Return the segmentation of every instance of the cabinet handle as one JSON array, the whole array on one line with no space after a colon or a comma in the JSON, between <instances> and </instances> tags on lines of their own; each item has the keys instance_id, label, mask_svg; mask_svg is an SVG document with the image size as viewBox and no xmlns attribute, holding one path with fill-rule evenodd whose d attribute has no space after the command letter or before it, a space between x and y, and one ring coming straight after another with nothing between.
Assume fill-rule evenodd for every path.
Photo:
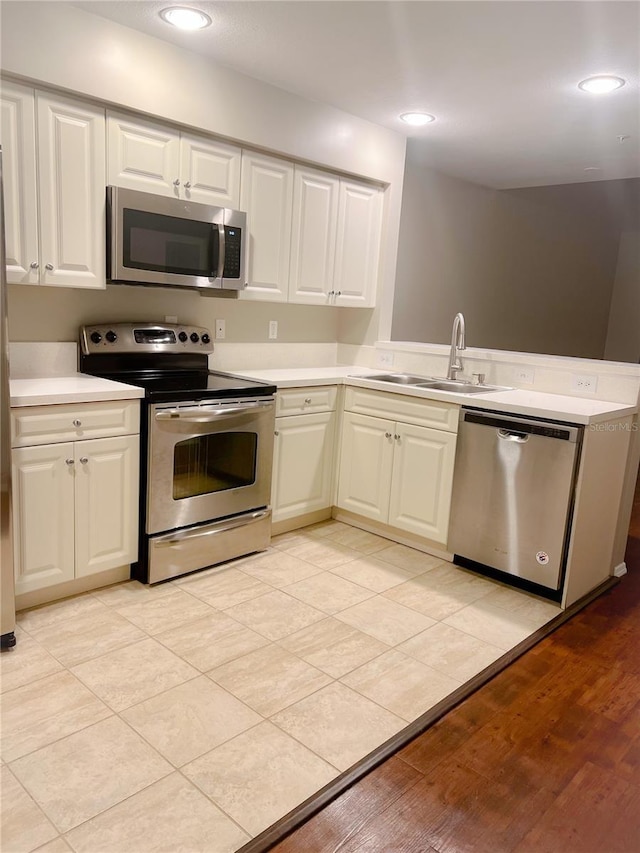
<instances>
[{"instance_id":1,"label":"cabinet handle","mask_svg":"<svg viewBox=\"0 0 640 853\"><path fill-rule=\"evenodd\" d=\"M337 291L337 294L336 294L338 297L341 296L341 291Z\"/></svg>"},{"instance_id":2,"label":"cabinet handle","mask_svg":"<svg viewBox=\"0 0 640 853\"><path fill-rule=\"evenodd\" d=\"M191 189L191 185L192 186L190 181L188 181L184 184L184 188L188 190Z\"/></svg>"},{"instance_id":3,"label":"cabinet handle","mask_svg":"<svg viewBox=\"0 0 640 853\"><path fill-rule=\"evenodd\" d=\"M307 405L312 403L312 399L310 398L305 398L304 401L305 405L306 403Z\"/></svg>"},{"instance_id":4,"label":"cabinet handle","mask_svg":"<svg viewBox=\"0 0 640 853\"><path fill-rule=\"evenodd\" d=\"M180 181L177 177L173 182L173 184L175 187L179 187L180 185Z\"/></svg>"},{"instance_id":5,"label":"cabinet handle","mask_svg":"<svg viewBox=\"0 0 640 853\"><path fill-rule=\"evenodd\" d=\"M37 270L39 267L39 263L36 261L32 262L31 261L30 268L33 270Z\"/></svg>"},{"instance_id":6,"label":"cabinet handle","mask_svg":"<svg viewBox=\"0 0 640 853\"><path fill-rule=\"evenodd\" d=\"M388 439L392 438L392 434L390 432L386 432L385 435L386 438Z\"/></svg>"},{"instance_id":7,"label":"cabinet handle","mask_svg":"<svg viewBox=\"0 0 640 853\"><path fill-rule=\"evenodd\" d=\"M394 439L399 442L400 442L401 437L400 434L394 434Z\"/></svg>"},{"instance_id":8,"label":"cabinet handle","mask_svg":"<svg viewBox=\"0 0 640 853\"><path fill-rule=\"evenodd\" d=\"M84 465L85 465L89 462L88 457L84 456L82 457L80 457L80 462Z\"/></svg>"},{"instance_id":9,"label":"cabinet handle","mask_svg":"<svg viewBox=\"0 0 640 853\"><path fill-rule=\"evenodd\" d=\"M48 263L45 265L45 269L48 271L52 271L54 270L54 266L52 264Z\"/></svg>"},{"instance_id":10,"label":"cabinet handle","mask_svg":"<svg viewBox=\"0 0 640 853\"><path fill-rule=\"evenodd\" d=\"M82 422L79 420L75 419L74 421L73 419L73 426L77 428L81 427L82 426Z\"/></svg>"},{"instance_id":11,"label":"cabinet handle","mask_svg":"<svg viewBox=\"0 0 640 853\"><path fill-rule=\"evenodd\" d=\"M275 430L277 431L274 431L274 435L277 436L279 436L280 432L279 434L279 431Z\"/></svg>"},{"instance_id":12,"label":"cabinet handle","mask_svg":"<svg viewBox=\"0 0 640 853\"><path fill-rule=\"evenodd\" d=\"M74 463L74 459L70 458L66 458L65 462L68 466L72 466Z\"/></svg>"}]
</instances>

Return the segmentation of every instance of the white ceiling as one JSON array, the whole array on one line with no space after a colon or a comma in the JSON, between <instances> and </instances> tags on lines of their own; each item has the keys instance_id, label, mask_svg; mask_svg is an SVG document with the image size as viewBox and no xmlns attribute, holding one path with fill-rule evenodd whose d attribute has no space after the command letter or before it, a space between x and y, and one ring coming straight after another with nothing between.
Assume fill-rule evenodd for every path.
<instances>
[{"instance_id":1,"label":"white ceiling","mask_svg":"<svg viewBox=\"0 0 640 853\"><path fill-rule=\"evenodd\" d=\"M209 57L213 61L316 101L324 102L417 139L411 148L433 168L488 186L501 188L640 177L640 3L630 0L565 0L512 0L508 2L477 0L390 0L319 0L233 0L229 2L183 0L211 15L213 27L189 34L168 26L157 16L160 10L181 0L90 0L73 5ZM576 88L580 80L603 72L626 78L627 86L607 96L594 96ZM409 128L397 119L399 112L421 109L435 115L437 121L421 129Z\"/></svg>"}]
</instances>

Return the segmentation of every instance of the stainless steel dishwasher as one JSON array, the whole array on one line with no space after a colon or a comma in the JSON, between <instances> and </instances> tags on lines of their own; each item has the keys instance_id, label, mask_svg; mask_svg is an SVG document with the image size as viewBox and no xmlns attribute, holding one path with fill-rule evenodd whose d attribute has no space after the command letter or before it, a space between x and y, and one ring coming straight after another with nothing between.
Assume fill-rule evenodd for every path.
<instances>
[{"instance_id":1,"label":"stainless steel dishwasher","mask_svg":"<svg viewBox=\"0 0 640 853\"><path fill-rule=\"evenodd\" d=\"M583 429L579 426L462 408L461 412L456 457L448 549L455 554L455 562L500 577L500 572L512 576L515 584L537 592L554 591L547 597L559 598L566 560L573 507L575 482Z\"/></svg>"}]
</instances>

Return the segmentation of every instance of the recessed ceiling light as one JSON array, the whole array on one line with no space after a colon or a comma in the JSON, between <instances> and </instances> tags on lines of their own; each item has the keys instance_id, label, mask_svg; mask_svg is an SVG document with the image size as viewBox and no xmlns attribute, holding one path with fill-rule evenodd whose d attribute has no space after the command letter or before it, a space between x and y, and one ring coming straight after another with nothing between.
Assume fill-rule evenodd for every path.
<instances>
[{"instance_id":1,"label":"recessed ceiling light","mask_svg":"<svg viewBox=\"0 0 640 853\"><path fill-rule=\"evenodd\" d=\"M208 26L212 23L211 18L203 12L197 9L188 7L172 7L164 9L160 13L160 17L166 22L181 29L188 30L195 30L204 28Z\"/></svg>"},{"instance_id":2,"label":"recessed ceiling light","mask_svg":"<svg viewBox=\"0 0 640 853\"><path fill-rule=\"evenodd\" d=\"M422 126L434 121L435 117L432 115L420 112L408 112L400 115L400 119L406 123L415 126Z\"/></svg>"},{"instance_id":3,"label":"recessed ceiling light","mask_svg":"<svg viewBox=\"0 0 640 853\"><path fill-rule=\"evenodd\" d=\"M591 93L600 94L608 93L625 85L625 80L616 76L608 75L599 75L582 80L578 85L580 88Z\"/></svg>"}]
</instances>

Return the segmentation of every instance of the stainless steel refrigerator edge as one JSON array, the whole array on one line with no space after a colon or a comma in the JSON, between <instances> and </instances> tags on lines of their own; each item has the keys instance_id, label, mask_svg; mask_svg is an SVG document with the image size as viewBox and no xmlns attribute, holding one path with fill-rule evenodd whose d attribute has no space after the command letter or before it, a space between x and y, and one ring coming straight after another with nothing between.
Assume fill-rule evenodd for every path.
<instances>
[{"instance_id":1,"label":"stainless steel refrigerator edge","mask_svg":"<svg viewBox=\"0 0 640 853\"><path fill-rule=\"evenodd\" d=\"M13 647L15 643L15 599L12 534L11 497L11 451L10 430L9 351L6 272L5 259L3 190L2 181L2 149L0 145L0 438L0 612L1 644L3 649Z\"/></svg>"}]
</instances>

